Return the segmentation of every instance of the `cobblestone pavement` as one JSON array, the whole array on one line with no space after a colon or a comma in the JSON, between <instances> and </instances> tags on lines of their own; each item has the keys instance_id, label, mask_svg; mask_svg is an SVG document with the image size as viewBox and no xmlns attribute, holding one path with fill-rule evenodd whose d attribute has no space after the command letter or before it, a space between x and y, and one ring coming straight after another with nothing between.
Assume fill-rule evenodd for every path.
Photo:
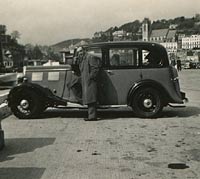
<instances>
[{"instance_id":1,"label":"cobblestone pavement","mask_svg":"<svg viewBox=\"0 0 200 179\"><path fill-rule=\"evenodd\" d=\"M86 122L82 120L86 114L86 110L48 110L40 119L24 120L18 120L12 115L2 121L2 126L4 130L6 147L0 153L0 179L7 179L89 179L173 179L177 178L192 179L200 179L200 92L200 70L186 70L179 73L182 88L187 94L189 101L186 108L172 108L168 107L164 109L162 117L157 119L140 119L133 116L130 109L123 109L105 110L99 111L99 116L103 119L99 121Z\"/></svg>"}]
</instances>

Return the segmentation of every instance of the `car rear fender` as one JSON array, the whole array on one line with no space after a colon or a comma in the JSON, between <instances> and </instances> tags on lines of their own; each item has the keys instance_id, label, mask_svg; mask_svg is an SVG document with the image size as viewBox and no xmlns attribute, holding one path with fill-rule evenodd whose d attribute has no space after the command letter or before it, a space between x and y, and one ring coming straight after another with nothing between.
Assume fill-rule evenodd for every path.
<instances>
[{"instance_id":1,"label":"car rear fender","mask_svg":"<svg viewBox=\"0 0 200 179\"><path fill-rule=\"evenodd\" d=\"M170 100L170 97L168 93L163 86L159 83L155 81L151 80L144 80L137 82L133 84L133 85L130 89L127 96L127 103L130 107L132 104L132 100L134 95L139 89L144 88L150 87L156 89L159 93L160 91L160 93L162 100L164 106L167 105Z\"/></svg>"}]
</instances>

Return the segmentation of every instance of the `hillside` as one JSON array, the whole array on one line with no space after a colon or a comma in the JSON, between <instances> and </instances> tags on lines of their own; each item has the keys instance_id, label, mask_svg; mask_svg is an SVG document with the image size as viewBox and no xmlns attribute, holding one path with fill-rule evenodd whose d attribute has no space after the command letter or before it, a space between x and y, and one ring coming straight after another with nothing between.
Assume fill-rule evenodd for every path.
<instances>
[{"instance_id":1,"label":"hillside","mask_svg":"<svg viewBox=\"0 0 200 179\"><path fill-rule=\"evenodd\" d=\"M167 19L169 20L164 19L156 20L151 22L151 30L158 29L162 29L169 28L171 24L172 25L175 25L179 33L182 33L188 35L196 34L200 34L200 14L196 14L194 17L188 18L187 18L183 16L174 18L175 19ZM110 34L114 32L114 31L121 30L135 34L139 32L140 34L141 32L142 21L136 20L135 21L129 22L118 27L117 26L108 28L109 29L103 32L106 34ZM148 19L150 22L150 19L146 18L144 19Z\"/></svg>"},{"instance_id":2,"label":"hillside","mask_svg":"<svg viewBox=\"0 0 200 179\"><path fill-rule=\"evenodd\" d=\"M82 41L90 42L91 40L89 38L86 38L82 39L71 39L60 42L50 46L55 50L53 51L57 51L57 52L63 49L63 48L67 48L71 45L74 45Z\"/></svg>"},{"instance_id":3,"label":"hillside","mask_svg":"<svg viewBox=\"0 0 200 179\"><path fill-rule=\"evenodd\" d=\"M188 18L187 18L183 16L174 18L175 19L167 19L169 20L164 19L156 20L152 22L151 23L151 30L158 29L162 29L171 27L169 26L174 24L178 32L186 35L199 34L200 34L200 14L196 14L194 17ZM108 28L108 29L104 31L102 37L101 35L100 41L107 41L111 39L107 37L109 36L109 35L118 30L122 30L133 34L133 38L135 33L136 34L141 33L141 31L142 21L136 20L134 20L134 21L126 23L118 27L117 26ZM68 48L70 45L74 45L80 42L81 41L91 42L91 39L87 38L83 39L72 39L63 41L58 43L51 46L54 50L58 52L64 48ZM95 41L95 38L92 39Z\"/></svg>"}]
</instances>

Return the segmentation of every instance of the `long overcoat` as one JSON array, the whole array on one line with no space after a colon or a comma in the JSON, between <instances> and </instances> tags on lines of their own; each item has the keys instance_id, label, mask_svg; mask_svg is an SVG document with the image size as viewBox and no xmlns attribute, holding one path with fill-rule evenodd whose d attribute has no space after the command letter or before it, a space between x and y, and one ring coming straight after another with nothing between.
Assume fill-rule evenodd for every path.
<instances>
[{"instance_id":1,"label":"long overcoat","mask_svg":"<svg viewBox=\"0 0 200 179\"><path fill-rule=\"evenodd\" d=\"M97 102L97 89L98 75L101 65L101 59L93 54L89 53L86 53L84 56L82 61L80 65L81 76L82 86L82 96L83 104L88 104Z\"/></svg>"}]
</instances>

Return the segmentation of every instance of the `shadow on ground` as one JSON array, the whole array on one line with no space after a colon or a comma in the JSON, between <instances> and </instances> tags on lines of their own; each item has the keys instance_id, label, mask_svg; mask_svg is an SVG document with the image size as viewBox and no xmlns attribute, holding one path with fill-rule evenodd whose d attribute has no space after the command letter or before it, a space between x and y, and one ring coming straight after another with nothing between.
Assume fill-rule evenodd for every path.
<instances>
[{"instance_id":1,"label":"shadow on ground","mask_svg":"<svg viewBox=\"0 0 200 179\"><path fill-rule=\"evenodd\" d=\"M87 117L87 109L52 109L44 112L39 118L43 118L44 119L57 117L66 118L83 118ZM165 107L163 111L160 118L171 118L176 117L185 118L199 116L200 114L200 108L198 107L188 106L190 107L181 108L177 108ZM120 118L134 118L136 117L130 108L125 108L121 109L110 109L98 110L98 117L102 120L106 120Z\"/></svg>"},{"instance_id":2,"label":"shadow on ground","mask_svg":"<svg viewBox=\"0 0 200 179\"><path fill-rule=\"evenodd\" d=\"M69 108L71 109L53 109L45 111L39 118L52 118L56 117L67 118L86 118L87 116L87 109L73 109ZM125 118L130 118L134 117L132 110L131 110L127 108L123 109L102 109L98 110L98 117L102 119L108 119Z\"/></svg>"},{"instance_id":3,"label":"shadow on ground","mask_svg":"<svg viewBox=\"0 0 200 179\"><path fill-rule=\"evenodd\" d=\"M12 155L24 153L31 152L38 148L41 148L46 146L51 145L53 144L56 138L14 138L10 139L5 139L5 145L4 149L0 151L0 162L8 160L10 160L14 159L14 156Z\"/></svg>"},{"instance_id":4,"label":"shadow on ground","mask_svg":"<svg viewBox=\"0 0 200 179\"><path fill-rule=\"evenodd\" d=\"M45 170L45 168L36 168L28 167L26 168L0 168L0 178L5 179L40 179L42 176Z\"/></svg>"},{"instance_id":5,"label":"shadow on ground","mask_svg":"<svg viewBox=\"0 0 200 179\"><path fill-rule=\"evenodd\" d=\"M162 111L164 112L162 113L163 117L171 117L169 118L178 117L184 118L193 117L198 117L200 114L200 108L195 106L196 107L192 106L188 106L184 108L174 108L168 107Z\"/></svg>"}]
</instances>

